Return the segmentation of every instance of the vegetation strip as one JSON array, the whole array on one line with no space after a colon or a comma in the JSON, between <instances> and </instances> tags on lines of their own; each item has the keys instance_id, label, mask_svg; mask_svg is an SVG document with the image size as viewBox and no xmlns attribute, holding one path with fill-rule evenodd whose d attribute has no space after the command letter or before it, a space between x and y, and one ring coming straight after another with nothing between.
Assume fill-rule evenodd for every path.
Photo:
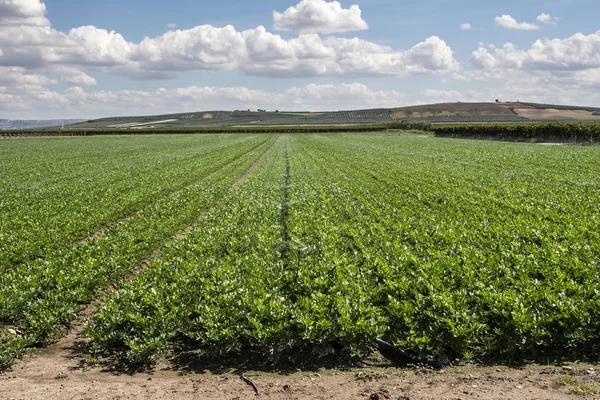
<instances>
[{"instance_id":1,"label":"vegetation strip","mask_svg":"<svg viewBox=\"0 0 600 400\"><path fill-rule=\"evenodd\" d=\"M597 354L592 339L597 311L589 300L598 284L592 263L599 251L590 225L581 226L580 215L600 215L596 204L586 199L599 195L594 175L596 148L568 147L566 155L552 148L484 142L431 141L415 136L339 135L288 136L288 158L284 137L279 140L278 150L270 153L264 169L244 183L240 196L218 206L203 226L105 303L88 332L98 354L111 355L126 363L148 365L163 357L193 351L200 357L211 355L268 354L264 362L277 362L307 351L316 361L331 354L363 355L379 337L398 349L411 349L411 361L437 359L556 356L555 350L568 347L571 354ZM288 218L282 219L285 189L274 198L271 190L285 182L289 163ZM563 183L563 179L592 180L594 189ZM548 258L549 249L565 247L567 242L570 250ZM288 231L288 263L279 243L284 243ZM571 296L562 298L559 288L569 287ZM560 177L551 171L550 166L561 165ZM157 296L147 299L144 294L154 290ZM550 304L560 305L562 312L557 313ZM574 221L580 221L576 230L569 228ZM539 317L532 323L532 308Z\"/></svg>"},{"instance_id":2,"label":"vegetation strip","mask_svg":"<svg viewBox=\"0 0 600 400\"><path fill-rule=\"evenodd\" d=\"M80 244L86 245L90 240L97 239L103 235L109 230L114 228L119 224L128 220L132 217L131 216L127 216L109 224L91 235L87 237L81 239L76 242ZM244 155L251 152L265 142L257 144L255 147L250 148L245 154L238 155L226 160L214 170L207 175L202 177L201 180L204 179L208 180L215 176L217 172L225 168L232 162ZM262 158L262 157L241 177L239 181L244 179L255 169ZM234 183L234 187L238 183ZM185 181L184 185L188 183Z\"/></svg>"},{"instance_id":3,"label":"vegetation strip","mask_svg":"<svg viewBox=\"0 0 600 400\"><path fill-rule=\"evenodd\" d=\"M468 360L491 362L552 361L583 358L596 359L600 353L596 338L600 327L598 260L600 256L600 191L598 146L557 146L424 138L422 133L393 134L385 132L303 135L256 137L236 148L236 155L258 143L263 144L196 188L188 188L155 206L154 214L130 220L80 249L86 252L63 262L45 260L43 274L27 270L0 277L0 284L23 285L0 293L15 310L28 309L27 315L44 315L42 321L52 321L53 312L65 316L68 304L86 304L98 290L84 293L85 300L73 301L70 281L78 276L94 287L104 287L118 281L159 247L161 257L120 285L117 291L107 293L85 333L90 339L91 356L125 367L150 367L163 358L169 358L175 368L185 368L191 357L201 362L212 357L227 363L262 366L276 364L300 365L307 359L315 366L352 362L376 349L377 338L400 350L414 362ZM49 295L35 289L57 286L61 299L33 309L30 304ZM191 232L178 235L198 218L198 208L211 210ZM28 324L11 324L11 329L30 334L37 319ZM261 159L260 166L232 191L232 185ZM147 247L145 235L158 229L164 232L148 239L157 245ZM117 234L128 226L132 237ZM138 247L138 253L130 254L125 250ZM119 259L102 256L108 251ZM86 260L73 266L72 260Z\"/></svg>"},{"instance_id":4,"label":"vegetation strip","mask_svg":"<svg viewBox=\"0 0 600 400\"><path fill-rule=\"evenodd\" d=\"M12 269L37 259L42 260L103 228L112 221L124 219L159 199L198 181L232 160L225 150L228 146L243 146L245 151L252 151L252 146L260 145L255 136L228 136L223 141L214 136L182 138L175 141L159 138L153 141L158 146L144 145L149 141L141 137L129 141L127 146L112 145L104 150L110 152L99 158L96 148L108 142L103 138L86 140L86 147L76 143L56 143L44 146L53 163L36 155L32 157L28 150L36 147L35 143L12 143L5 149L0 149L0 162L6 173L0 185L3 195L0 207L2 217L3 232L0 236L0 270ZM99 161L99 166L82 160L89 158ZM70 179L65 171L73 171ZM202 145L193 146L194 140ZM22 173L29 170L29 176ZM56 178L63 175L66 179Z\"/></svg>"},{"instance_id":5,"label":"vegetation strip","mask_svg":"<svg viewBox=\"0 0 600 400\"><path fill-rule=\"evenodd\" d=\"M162 249L154 252L151 257L145 260L131 270L129 274L120 280L121 282L109 289L100 290L97 294L98 297L87 305L70 324L68 331L68 335L54 344L54 346L69 347L74 348L75 342L85 330L85 321L93 317L95 311L102 303L102 296L106 296L111 293L117 290L117 288L127 282L131 282L135 275L151 267L152 262L159 260L162 256L162 250L172 245L178 241L183 240L199 226L197 225L208 216L215 206L213 205L205 211L201 213L195 222L176 234L162 246ZM259 163L270 150L272 144L250 168L236 182L241 182L242 177L246 178L258 167ZM258 394L258 388L254 387L257 392Z\"/></svg>"},{"instance_id":6,"label":"vegetation strip","mask_svg":"<svg viewBox=\"0 0 600 400\"><path fill-rule=\"evenodd\" d=\"M600 123L525 123L523 124L462 124L439 126L433 126L432 129L436 136L445 137L468 138L487 138L499 140L516 141L554 141L577 144L592 144L597 143L600 139Z\"/></svg>"},{"instance_id":7,"label":"vegetation strip","mask_svg":"<svg viewBox=\"0 0 600 400\"><path fill-rule=\"evenodd\" d=\"M232 186L234 188L238 187L240 185L259 167L261 163L264 159L269 153L273 144L271 144L271 145L256 161Z\"/></svg>"},{"instance_id":8,"label":"vegetation strip","mask_svg":"<svg viewBox=\"0 0 600 400\"><path fill-rule=\"evenodd\" d=\"M0 312L3 325L18 325L23 334L19 336L4 334L0 346L0 363L2 367L9 366L17 355L21 354L29 346L42 345L54 335L61 325L73 319L79 309L92 298L97 288L105 287L113 281L126 274L153 248L169 237L169 233L188 222L199 204L202 209L230 187L231 183L227 184L233 174L239 176L250 167L247 158L253 154L246 152L246 156L237 159L227 169L220 172L210 180L175 193L121 225L106 235L92 241L86 246L76 245L74 251L46 261L24 273L29 277L26 281L17 280L17 274L4 275L0 289L0 297L4 299ZM145 235L143 243L137 240L140 234ZM28 288L31 284L36 284L36 291Z\"/></svg>"}]
</instances>

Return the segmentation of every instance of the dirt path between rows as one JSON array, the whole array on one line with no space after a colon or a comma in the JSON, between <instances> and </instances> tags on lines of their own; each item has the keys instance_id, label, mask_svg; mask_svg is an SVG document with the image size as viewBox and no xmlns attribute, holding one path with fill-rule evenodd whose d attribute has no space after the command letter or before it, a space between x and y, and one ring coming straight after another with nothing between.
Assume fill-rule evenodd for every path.
<instances>
[{"instance_id":1,"label":"dirt path between rows","mask_svg":"<svg viewBox=\"0 0 600 400\"><path fill-rule=\"evenodd\" d=\"M238 180L232 184L232 188L236 188L244 182L260 165L264 159L270 153L272 146L272 144L259 158Z\"/></svg>"}]
</instances>

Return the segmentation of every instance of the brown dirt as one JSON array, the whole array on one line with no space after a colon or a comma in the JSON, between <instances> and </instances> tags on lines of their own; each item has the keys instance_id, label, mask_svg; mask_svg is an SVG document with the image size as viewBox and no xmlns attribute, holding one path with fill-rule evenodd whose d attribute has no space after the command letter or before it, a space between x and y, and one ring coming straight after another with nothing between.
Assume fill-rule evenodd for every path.
<instances>
[{"instance_id":1,"label":"brown dirt","mask_svg":"<svg viewBox=\"0 0 600 400\"><path fill-rule=\"evenodd\" d=\"M395 400L440 399L566 399L599 398L600 370L592 365L575 364L565 369L560 367L530 366L522 368L465 366L449 368L441 372L429 370L374 366L341 371L337 370L300 371L289 374L255 371L241 371L231 370L225 373L213 373L208 370L188 371L175 370L170 364L163 363L151 373L119 374L105 370L98 366L86 367L74 347L79 339L75 330L50 347L19 362L13 370L0 375L0 399L249 399L391 399Z\"/></svg>"},{"instance_id":2,"label":"brown dirt","mask_svg":"<svg viewBox=\"0 0 600 400\"><path fill-rule=\"evenodd\" d=\"M508 115L513 114L507 103L442 103L416 106L411 106L393 109L392 114L392 118L400 118L410 116L418 116L455 115L495 115L504 114Z\"/></svg>"},{"instance_id":3,"label":"brown dirt","mask_svg":"<svg viewBox=\"0 0 600 400\"><path fill-rule=\"evenodd\" d=\"M542 109L524 108L515 108L515 110L519 116L532 119L568 119L579 120L600 121L600 116L593 116L591 111L577 110Z\"/></svg>"}]
</instances>

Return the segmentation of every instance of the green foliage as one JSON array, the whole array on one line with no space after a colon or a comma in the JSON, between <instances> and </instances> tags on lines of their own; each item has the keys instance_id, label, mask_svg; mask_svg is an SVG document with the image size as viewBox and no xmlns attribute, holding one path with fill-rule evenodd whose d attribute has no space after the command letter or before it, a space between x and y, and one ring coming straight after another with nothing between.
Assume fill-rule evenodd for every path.
<instances>
[{"instance_id":1,"label":"green foliage","mask_svg":"<svg viewBox=\"0 0 600 400\"><path fill-rule=\"evenodd\" d=\"M178 232L194 221L230 189L232 184L270 145L274 138L257 136L231 136L226 138L204 137L169 139L172 148L164 147L165 138L157 139L154 162L146 157L141 163L132 165L119 153L107 158L106 163L124 174L123 180L131 176L134 183L146 185L157 190L156 194L148 193L145 187L136 187L138 203L132 203L127 191L119 193L120 181L96 179L93 172L90 177L84 167L82 176L63 176L69 187L59 201L62 185L58 185L55 201L45 206L46 210L37 216L35 222L42 232L66 221L79 229L64 234L60 232L37 236L29 234L27 227L20 231L9 228L1 231L0 244L6 253L25 243L32 253L11 264L12 257L4 260L0 282L0 325L16 326L23 334L19 341L1 341L0 352L4 365L30 347L45 345L66 322L72 321L85 304L94 298L96 291L118 281L151 256ZM88 223L86 214L71 213L70 202L77 204L77 199L64 196L73 192L83 196L82 205L90 201L85 194L96 190L86 184L89 179L110 195L114 205L106 205L107 210L114 207L113 216L128 216L106 226L102 231L96 232L94 225L107 217L101 214ZM19 159L19 152L13 152L4 162L16 171L24 171L17 166L29 165L36 170L35 162L29 158ZM6 202L2 214L3 219L19 208L18 195L15 200ZM41 170L35 178L46 182L56 179L51 170ZM158 169L158 173L149 172L141 182L136 182L135 177L149 167ZM87 229L88 241L69 241L81 233L80 229ZM12 142L8 145L14 149L35 145L29 143ZM79 162L78 157L71 158L73 154L62 154L64 158L75 165ZM138 146L142 145L142 153L148 150L136 137L133 142ZM40 207L45 202L45 195L35 199ZM95 139L97 152L105 140ZM25 214L16 214L23 215L21 222L28 222ZM59 242L53 243L55 235L59 235ZM51 186L44 186L52 196ZM165 170L159 166L163 163L168 166ZM78 151L74 142L72 151Z\"/></svg>"},{"instance_id":2,"label":"green foliage","mask_svg":"<svg viewBox=\"0 0 600 400\"><path fill-rule=\"evenodd\" d=\"M491 138L500 140L553 141L576 143L596 143L600 138L600 123L530 123L528 124L499 124L445 125L437 126L433 129L436 135L444 137L487 138Z\"/></svg>"},{"instance_id":3,"label":"green foliage","mask_svg":"<svg viewBox=\"0 0 600 400\"><path fill-rule=\"evenodd\" d=\"M358 124L356 125L324 125L302 126L261 126L187 127L173 127L157 125L156 127L146 127L142 129L134 129L112 128L79 129L71 128L68 130L55 130L51 129L19 131L0 131L0 137L61 136L91 136L114 135L137 135L160 134L247 134L317 133L370 132L386 131L389 127L388 124L376 124L368 125Z\"/></svg>"},{"instance_id":4,"label":"green foliage","mask_svg":"<svg viewBox=\"0 0 600 400\"><path fill-rule=\"evenodd\" d=\"M112 356L128 365L150 365L183 349L220 357L254 355L274 363L299 353L309 354L316 364L325 356L362 356L377 337L423 355L445 359L520 360L539 357L596 358L600 355L597 339L600 329L600 235L597 228L600 218L600 159L597 146L541 146L537 144L447 140L421 134L361 133L342 134L107 137L73 139L91 145L87 151L76 145L33 162L33 153L48 141L6 141L0 152L6 159L6 190L21 183L27 191L29 179L47 183L49 197L63 190L77 201L59 170L72 165L72 186L84 194L95 190L89 181L114 194L114 211L97 190L95 196L111 222L127 208L127 216L87 243L71 242L76 235L31 237L12 228L0 230L3 248L30 241L35 249L48 249L42 258L34 256L11 264L7 259L0 280L0 324L19 328L19 336L1 335L0 362L5 367L28 347L43 345L104 287L111 286L159 249L162 256L106 296L85 334L90 338L94 357ZM63 215L78 229L93 233L97 217L82 219L56 195L47 215ZM137 182L157 190L123 186L109 166ZM0 207L2 217L19 208L16 194ZM230 187L264 153L261 163L238 187ZM93 148L102 164L96 169L84 157ZM182 237L176 234L195 220L194 229ZM38 216L43 227L62 222ZM132 153L131 166L117 150ZM151 168L158 159L166 163L154 173ZM198 220L200 213L211 208L205 219ZM47 244L56 237L62 238L52 247ZM130 198L138 189L144 193ZM43 196L30 199L41 203ZM104 169L110 178L102 179Z\"/></svg>"},{"instance_id":5,"label":"green foliage","mask_svg":"<svg viewBox=\"0 0 600 400\"><path fill-rule=\"evenodd\" d=\"M261 168L216 208L202 225L183 241L174 243L161 260L106 300L87 332L98 354L113 355L125 362L148 364L176 348L199 349L202 354L234 355L259 354L275 362L292 354L309 351L316 362L325 355L360 355L380 336L401 347L430 356L445 358L522 359L531 357L598 356L597 338L600 318L597 264L600 242L595 226L600 214L597 148L556 148L487 142L460 142L422 138L412 135L354 135L348 134L281 137Z\"/></svg>"},{"instance_id":6,"label":"green foliage","mask_svg":"<svg viewBox=\"0 0 600 400\"><path fill-rule=\"evenodd\" d=\"M401 120L388 123L389 129L408 130L415 130L430 131L432 130L432 126L430 122L423 121L409 120Z\"/></svg>"}]
</instances>

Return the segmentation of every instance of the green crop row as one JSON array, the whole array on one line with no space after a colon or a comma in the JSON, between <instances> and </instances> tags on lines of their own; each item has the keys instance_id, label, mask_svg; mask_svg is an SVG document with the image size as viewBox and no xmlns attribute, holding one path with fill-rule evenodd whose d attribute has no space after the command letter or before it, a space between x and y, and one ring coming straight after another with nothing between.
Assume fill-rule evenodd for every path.
<instances>
[{"instance_id":1,"label":"green crop row","mask_svg":"<svg viewBox=\"0 0 600 400\"><path fill-rule=\"evenodd\" d=\"M117 292L108 296L86 332L97 355L113 355L123 362L150 364L163 356L177 356L180 350L193 350L201 355L258 355L273 362L309 351L316 363L321 356L361 355L380 337L410 351L443 359L520 360L531 358L597 358L600 354L597 339L600 329L600 279L597 273L600 245L597 226L600 221L600 183L596 172L600 166L597 147L560 147L478 141L454 141L414 135L348 134L340 135L291 135L280 138L261 166L233 192L184 240L171 245L162 259Z\"/></svg>"},{"instance_id":2,"label":"green crop row","mask_svg":"<svg viewBox=\"0 0 600 400\"><path fill-rule=\"evenodd\" d=\"M151 257L176 234L199 219L203 212L219 201L231 189L231 185L271 146L274 137L245 137L223 142L204 155L200 149L211 142L198 139L194 142L186 141L187 146L179 149L184 154L190 151L189 146L195 146L198 153L194 157L194 164L187 164L184 156L181 164L176 161L168 165L176 171L191 169L191 177L183 173L174 173L167 171L153 176L155 180L143 183L152 187L164 188L164 193L154 197L125 218L108 227L101 234L91 236L84 242L64 243L53 250L36 259L5 267L0 276L0 325L13 328L21 334L14 336L4 329L0 330L0 368L9 366L17 356L31 347L43 346L89 302L96 296L97 291L115 283ZM180 181L179 185L163 187L161 181L167 178ZM44 241L51 240L53 235L40 237L39 247L44 248ZM106 189L111 189L110 184L97 180ZM136 168L144 168L151 161L147 160ZM3 229L2 233L10 236L12 231ZM113 163L123 166L122 162L114 158ZM70 198L64 197L61 204L67 204ZM178 142L177 138L171 138L172 145ZM123 200L115 196L115 201ZM57 212L62 212L59 204Z\"/></svg>"},{"instance_id":3,"label":"green crop row","mask_svg":"<svg viewBox=\"0 0 600 400\"><path fill-rule=\"evenodd\" d=\"M255 137L247 136L203 136L201 146L193 146L193 140L185 138L176 142L158 139L145 147L141 138L110 148L104 147L101 154L96 149L108 141L102 138L92 138L75 141L51 141L46 143L44 160L39 160L39 154L30 152L31 142L7 142L0 163L6 174L0 183L0 190L3 194L0 203L0 217L2 221L2 230L0 234L0 271L22 263L45 258L48 254L68 244L91 235L112 222L125 218L158 199L192 183L230 162L230 157L225 150L229 147L251 148L257 144Z\"/></svg>"},{"instance_id":4,"label":"green crop row","mask_svg":"<svg viewBox=\"0 0 600 400\"><path fill-rule=\"evenodd\" d=\"M275 133L279 134L288 133L331 133L354 132L375 132L384 131L390 129L400 129L403 127L396 127L396 123L380 122L371 124L347 125L348 121L342 118L339 122L340 125L267 126L201 127L179 127L159 126L152 128L128 129L121 128L71 129L60 130L54 129L44 129L21 131L0 131L0 137L61 136L89 136L112 135L134 135L157 134L224 134L241 133L248 134ZM416 125L421 126L421 124L415 122ZM326 121L329 125L332 121ZM414 129L410 127L406 129Z\"/></svg>"},{"instance_id":5,"label":"green crop row","mask_svg":"<svg viewBox=\"0 0 600 400\"><path fill-rule=\"evenodd\" d=\"M501 140L512 140L555 141L577 143L596 143L600 138L600 123L531 123L527 124L461 124L453 125L435 126L433 130L437 136L446 137L464 137L491 138Z\"/></svg>"}]
</instances>

